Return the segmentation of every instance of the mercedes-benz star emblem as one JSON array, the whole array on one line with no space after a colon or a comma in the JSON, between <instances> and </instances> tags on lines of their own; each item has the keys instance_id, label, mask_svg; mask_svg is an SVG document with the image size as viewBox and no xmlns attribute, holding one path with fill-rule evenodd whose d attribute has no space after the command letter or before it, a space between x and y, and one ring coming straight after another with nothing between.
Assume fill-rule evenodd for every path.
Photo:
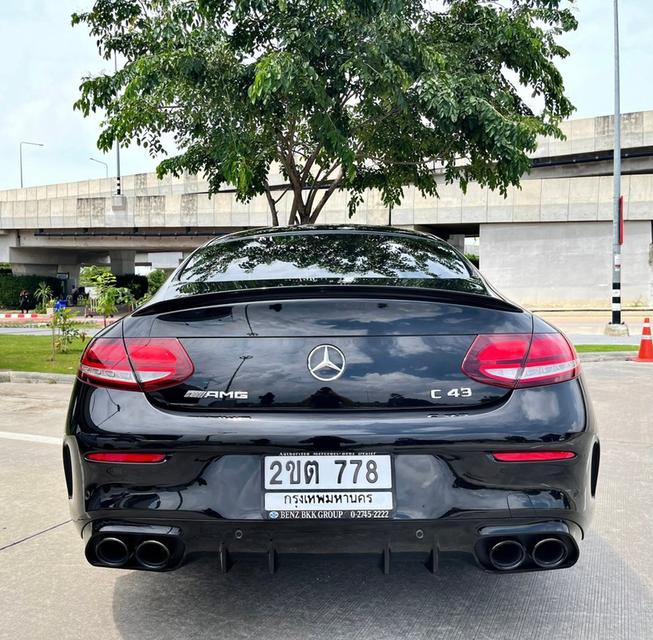
<instances>
[{"instance_id":1,"label":"mercedes-benz star emblem","mask_svg":"<svg viewBox=\"0 0 653 640\"><path fill-rule=\"evenodd\" d=\"M319 345L309 353L307 363L308 369L312 376L318 380L326 382L335 380L343 374L346 364L346 360L342 351L333 345Z\"/></svg>"}]
</instances>

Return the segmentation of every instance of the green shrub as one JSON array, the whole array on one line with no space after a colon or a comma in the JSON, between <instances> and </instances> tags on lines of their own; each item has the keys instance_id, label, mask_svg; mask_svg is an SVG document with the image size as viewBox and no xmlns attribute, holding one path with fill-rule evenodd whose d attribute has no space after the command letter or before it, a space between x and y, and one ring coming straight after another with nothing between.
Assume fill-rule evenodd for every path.
<instances>
[{"instance_id":1,"label":"green shrub","mask_svg":"<svg viewBox=\"0 0 653 640\"><path fill-rule=\"evenodd\" d=\"M115 287L129 289L135 299L140 299L148 290L149 283L148 282L148 278L145 276L133 274L117 275Z\"/></svg>"},{"instance_id":2,"label":"green shrub","mask_svg":"<svg viewBox=\"0 0 653 640\"><path fill-rule=\"evenodd\" d=\"M476 254L465 253L465 257L477 268L479 268L479 256L475 255Z\"/></svg>"},{"instance_id":3,"label":"green shrub","mask_svg":"<svg viewBox=\"0 0 653 640\"><path fill-rule=\"evenodd\" d=\"M20 291L24 289L30 292L32 308L35 306L34 293L41 282L45 282L57 296L61 291L61 281L53 277L47 277L35 275L17 275L0 273L0 308L9 309L17 309L19 305L19 299Z\"/></svg>"},{"instance_id":4,"label":"green shrub","mask_svg":"<svg viewBox=\"0 0 653 640\"><path fill-rule=\"evenodd\" d=\"M164 270L159 268L160 269L155 269L149 273L147 278L149 285L147 292L152 296L161 287L168 277L168 273Z\"/></svg>"}]
</instances>

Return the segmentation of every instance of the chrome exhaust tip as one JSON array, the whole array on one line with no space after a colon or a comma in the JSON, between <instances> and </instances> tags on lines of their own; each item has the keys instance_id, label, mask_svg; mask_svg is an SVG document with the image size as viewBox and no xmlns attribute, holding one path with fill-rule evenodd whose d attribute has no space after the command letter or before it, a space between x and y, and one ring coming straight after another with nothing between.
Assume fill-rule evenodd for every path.
<instances>
[{"instance_id":1,"label":"chrome exhaust tip","mask_svg":"<svg viewBox=\"0 0 653 640\"><path fill-rule=\"evenodd\" d=\"M96 556L99 562L104 565L114 567L119 567L125 565L129 558L129 551L127 545L120 539L113 537L103 537L95 544L94 549Z\"/></svg>"},{"instance_id":2,"label":"chrome exhaust tip","mask_svg":"<svg viewBox=\"0 0 653 640\"><path fill-rule=\"evenodd\" d=\"M526 557L526 553L523 545L517 541L513 540L504 540L493 545L489 552L489 560L493 568L502 571L514 570L520 566L524 561Z\"/></svg>"},{"instance_id":3,"label":"chrome exhaust tip","mask_svg":"<svg viewBox=\"0 0 653 640\"><path fill-rule=\"evenodd\" d=\"M171 554L167 545L157 540L145 540L136 547L135 554L136 561L142 566L148 569L162 569L169 563Z\"/></svg>"},{"instance_id":4,"label":"chrome exhaust tip","mask_svg":"<svg viewBox=\"0 0 653 640\"><path fill-rule=\"evenodd\" d=\"M531 555L534 563L539 567L549 569L558 567L565 561L568 555L568 549L566 544L559 538L543 538L534 545Z\"/></svg>"}]
</instances>

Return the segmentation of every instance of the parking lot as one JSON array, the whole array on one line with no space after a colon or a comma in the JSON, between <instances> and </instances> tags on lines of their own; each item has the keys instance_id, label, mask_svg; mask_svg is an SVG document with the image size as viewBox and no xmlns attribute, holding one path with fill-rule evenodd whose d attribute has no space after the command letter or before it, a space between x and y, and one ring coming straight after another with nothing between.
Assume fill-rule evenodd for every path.
<instances>
[{"instance_id":1,"label":"parking lot","mask_svg":"<svg viewBox=\"0 0 653 640\"><path fill-rule=\"evenodd\" d=\"M92 568L84 561L82 544L69 520L58 443L63 426L69 393L68 385L0 383L0 637L14 640L50 638L154 639L251 638L361 638L380 639L446 638L450 640L539 638L610 639L650 639L653 635L653 481L653 365L611 361L586 363L585 372L597 414L602 444L602 463L595 520L575 568L547 573L507 575L487 574L445 556L435 577L416 561L396 562L390 576L383 575L375 558L281 557L278 574L269 576L264 560L242 560L226 575L220 575L215 558L184 566L180 571L160 574Z\"/></svg>"}]
</instances>

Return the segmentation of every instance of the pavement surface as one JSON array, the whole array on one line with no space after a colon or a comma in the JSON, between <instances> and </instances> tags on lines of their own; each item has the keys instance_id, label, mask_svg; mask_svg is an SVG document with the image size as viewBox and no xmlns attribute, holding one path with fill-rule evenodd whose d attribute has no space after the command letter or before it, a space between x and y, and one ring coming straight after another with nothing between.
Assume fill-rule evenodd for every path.
<instances>
[{"instance_id":1,"label":"pavement surface","mask_svg":"<svg viewBox=\"0 0 653 640\"><path fill-rule=\"evenodd\" d=\"M604 335L605 328L610 319L610 311L540 311L536 314L568 335L574 344L625 344L638 345L640 341L643 322L645 317L653 316L653 312L643 310L639 311L626 311L622 313L622 320L628 326L629 336L608 336Z\"/></svg>"},{"instance_id":2,"label":"pavement surface","mask_svg":"<svg viewBox=\"0 0 653 640\"><path fill-rule=\"evenodd\" d=\"M653 520L653 365L624 362L586 363L585 372L599 422L602 446L602 461L596 516L575 568L545 573L506 575L487 574L453 559L443 558L440 572L434 577L416 561L396 562L391 576L381 574L375 557L281 557L278 574L268 576L263 560L238 561L228 575L219 575L215 558L209 558L163 574L93 568L85 563L82 544L69 520L59 447L70 388L66 385L0 383L0 636L3 640L80 639L180 640L225 639L393 639L501 640L505 639L650 640L653 636L653 554L650 549Z\"/></svg>"}]
</instances>

